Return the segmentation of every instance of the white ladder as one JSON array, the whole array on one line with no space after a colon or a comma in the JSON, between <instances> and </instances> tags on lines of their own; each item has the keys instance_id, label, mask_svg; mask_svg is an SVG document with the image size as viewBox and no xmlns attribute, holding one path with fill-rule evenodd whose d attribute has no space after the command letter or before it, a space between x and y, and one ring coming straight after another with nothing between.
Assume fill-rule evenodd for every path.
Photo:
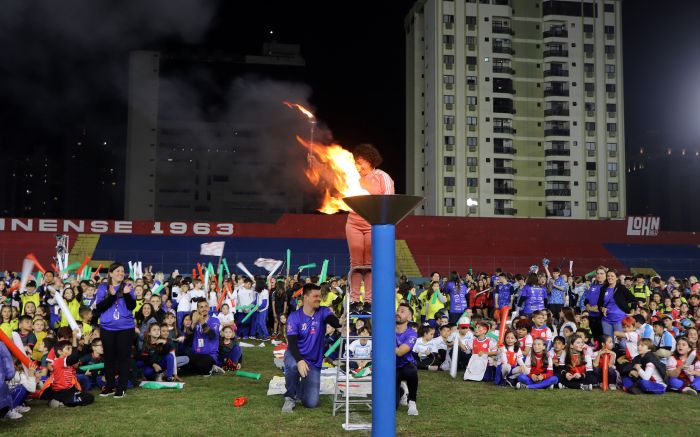
<instances>
[{"instance_id":1,"label":"white ladder","mask_svg":"<svg viewBox=\"0 0 700 437\"><path fill-rule=\"evenodd\" d=\"M351 385L350 368L350 361L349 346L351 340L366 338L371 339L371 336L350 336L350 319L353 317L357 319L371 319L371 315L358 315L350 316L350 295L352 288L351 280L353 271L362 270L367 271L371 270L371 266L357 266L350 269L348 276L348 286L343 305L346 316L345 327L345 331L341 333L341 341L338 358L335 360L336 368L336 380L333 404L333 417L340 410L344 408L345 412L345 421L342 426L344 430L348 431L365 430L371 430L372 426L371 423L350 423L350 405L364 405L371 411L372 407L371 392L372 377L364 377L353 381ZM353 385L361 386L363 384L370 384L370 398L352 399L352 389ZM344 362L344 378L341 374L341 367ZM344 388L341 394L341 384L343 384Z\"/></svg>"}]
</instances>

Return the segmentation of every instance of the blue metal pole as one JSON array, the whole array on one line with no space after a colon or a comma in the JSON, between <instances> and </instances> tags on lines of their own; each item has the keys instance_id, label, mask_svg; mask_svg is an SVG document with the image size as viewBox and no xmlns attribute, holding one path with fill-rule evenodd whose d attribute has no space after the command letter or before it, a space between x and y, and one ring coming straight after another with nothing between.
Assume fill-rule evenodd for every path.
<instances>
[{"instance_id":1,"label":"blue metal pole","mask_svg":"<svg viewBox=\"0 0 700 437\"><path fill-rule=\"evenodd\" d=\"M372 377L372 436L378 437L395 436L396 430L396 359L395 350L396 346L395 333L395 226L391 224L372 225L372 340L373 344Z\"/></svg>"}]
</instances>

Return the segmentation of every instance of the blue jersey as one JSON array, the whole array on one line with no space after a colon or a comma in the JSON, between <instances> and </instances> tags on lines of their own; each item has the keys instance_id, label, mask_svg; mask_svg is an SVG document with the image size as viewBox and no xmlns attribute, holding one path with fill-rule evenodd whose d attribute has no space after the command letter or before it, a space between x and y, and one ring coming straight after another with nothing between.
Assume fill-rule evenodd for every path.
<instances>
[{"instance_id":1,"label":"blue jersey","mask_svg":"<svg viewBox=\"0 0 700 437\"><path fill-rule=\"evenodd\" d=\"M560 277L553 281L553 284L557 286L562 288L562 290L552 287L549 299L548 298L548 303L562 305L566 302L564 298L566 290L566 283L562 277Z\"/></svg>"},{"instance_id":2,"label":"blue jersey","mask_svg":"<svg viewBox=\"0 0 700 437\"><path fill-rule=\"evenodd\" d=\"M396 333L396 346L397 348L404 344L410 347L410 351L399 358L399 356L396 357L396 368L401 368L405 366L410 363L416 363L412 353L413 348L417 340L417 334L412 328L408 328L402 333Z\"/></svg>"},{"instance_id":3,"label":"blue jersey","mask_svg":"<svg viewBox=\"0 0 700 437\"><path fill-rule=\"evenodd\" d=\"M598 302L599 296L602 286L601 284L592 284L589 288L584 294L584 303L593 306L597 306ZM589 316L594 317L600 317L600 312L593 311L589 311Z\"/></svg>"},{"instance_id":4,"label":"blue jersey","mask_svg":"<svg viewBox=\"0 0 700 437\"><path fill-rule=\"evenodd\" d=\"M135 324L133 314L127 307L123 297L119 297L110 307L101 314L99 318L100 328L109 331L116 331L130 329L134 330ZM108 293L108 284L101 284L97 291L95 302L98 303L105 299ZM128 293L135 299L133 288L127 286L123 286L123 291Z\"/></svg>"},{"instance_id":5,"label":"blue jersey","mask_svg":"<svg viewBox=\"0 0 700 437\"><path fill-rule=\"evenodd\" d=\"M450 305L449 312L454 313L462 313L466 310L468 306L467 299L467 288L461 281L457 284L450 282L447 284L446 289L449 293L450 297Z\"/></svg>"},{"instance_id":6,"label":"blue jersey","mask_svg":"<svg viewBox=\"0 0 700 437\"><path fill-rule=\"evenodd\" d=\"M299 351L302 357L308 364L320 369L322 366L323 356L323 348L325 340L326 330L326 319L333 314L329 308L320 306L312 316L305 315L303 308L291 313L287 319L287 325L286 330L287 336L293 335L297 336L297 343Z\"/></svg>"},{"instance_id":7,"label":"blue jersey","mask_svg":"<svg viewBox=\"0 0 700 437\"><path fill-rule=\"evenodd\" d=\"M512 285L507 283L505 284L500 284L496 285L497 303L497 308L500 309L507 306L510 307L511 305L511 297L514 292L514 289Z\"/></svg>"},{"instance_id":8,"label":"blue jersey","mask_svg":"<svg viewBox=\"0 0 700 437\"><path fill-rule=\"evenodd\" d=\"M206 323L210 329L210 333L204 333L201 324L197 323L194 327L194 333L192 349L194 353L209 355L215 360L217 360L219 343L220 323L219 319L213 317L209 317Z\"/></svg>"},{"instance_id":9,"label":"blue jersey","mask_svg":"<svg viewBox=\"0 0 700 437\"><path fill-rule=\"evenodd\" d=\"M614 324L622 321L622 320L626 315L619 307L615 301L614 296L615 290L614 286L606 289L605 294L603 298L603 305L607 310L606 314L602 319L608 323Z\"/></svg>"},{"instance_id":10,"label":"blue jersey","mask_svg":"<svg viewBox=\"0 0 700 437\"><path fill-rule=\"evenodd\" d=\"M540 285L532 286L526 285L521 292L521 297L525 297L522 310L525 315L529 315L536 311L544 309L544 303L546 299L546 289Z\"/></svg>"}]
</instances>

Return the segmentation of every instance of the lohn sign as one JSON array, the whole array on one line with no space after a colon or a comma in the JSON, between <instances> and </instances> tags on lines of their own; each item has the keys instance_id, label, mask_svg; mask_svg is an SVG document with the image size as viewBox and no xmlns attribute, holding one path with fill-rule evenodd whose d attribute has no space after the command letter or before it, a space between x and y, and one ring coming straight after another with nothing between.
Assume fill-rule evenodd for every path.
<instances>
[{"instance_id":1,"label":"lohn sign","mask_svg":"<svg viewBox=\"0 0 700 437\"><path fill-rule=\"evenodd\" d=\"M660 229L660 217L647 217L629 216L627 224L627 236L657 236Z\"/></svg>"},{"instance_id":2,"label":"lohn sign","mask_svg":"<svg viewBox=\"0 0 700 437\"><path fill-rule=\"evenodd\" d=\"M0 231L17 232L80 233L111 234L140 235L157 235L161 236L176 235L201 236L234 236L234 223L208 222L178 222L156 221L123 221L101 220L40 219L24 218L0 218Z\"/></svg>"}]
</instances>

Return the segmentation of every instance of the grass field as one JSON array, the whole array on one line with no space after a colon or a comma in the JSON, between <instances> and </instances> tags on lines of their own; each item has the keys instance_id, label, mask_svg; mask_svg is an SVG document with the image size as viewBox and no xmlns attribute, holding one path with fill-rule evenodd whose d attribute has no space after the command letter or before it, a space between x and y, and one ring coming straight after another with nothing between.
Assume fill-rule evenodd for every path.
<instances>
[{"instance_id":1,"label":"grass field","mask_svg":"<svg viewBox=\"0 0 700 437\"><path fill-rule=\"evenodd\" d=\"M19 421L0 420L0 434L18 436L74 436L168 435L179 436L258 435L318 436L364 435L358 432L348 434L341 427L344 415L333 417L331 413L332 396L322 396L320 406L312 411L299 406L292 415L280 413L282 396L266 396L267 386L272 376L282 374L273 366L270 346L264 348L245 348L244 370L261 372L264 377L259 381L226 375L209 377L187 377L185 390L130 390L124 399L98 398L93 405L74 409L48 409L45 402L32 402L32 411ZM406 436L535 435L539 437L558 435L582 435L586 434L650 436L693 435L700 425L700 398L676 394L632 396L621 392L584 392L572 390L518 391L481 383L470 383L452 379L445 373L421 372L418 399L419 417L408 417L404 407L397 412L397 434ZM232 401L239 396L248 396L248 404L241 408L233 408Z\"/></svg>"}]
</instances>

